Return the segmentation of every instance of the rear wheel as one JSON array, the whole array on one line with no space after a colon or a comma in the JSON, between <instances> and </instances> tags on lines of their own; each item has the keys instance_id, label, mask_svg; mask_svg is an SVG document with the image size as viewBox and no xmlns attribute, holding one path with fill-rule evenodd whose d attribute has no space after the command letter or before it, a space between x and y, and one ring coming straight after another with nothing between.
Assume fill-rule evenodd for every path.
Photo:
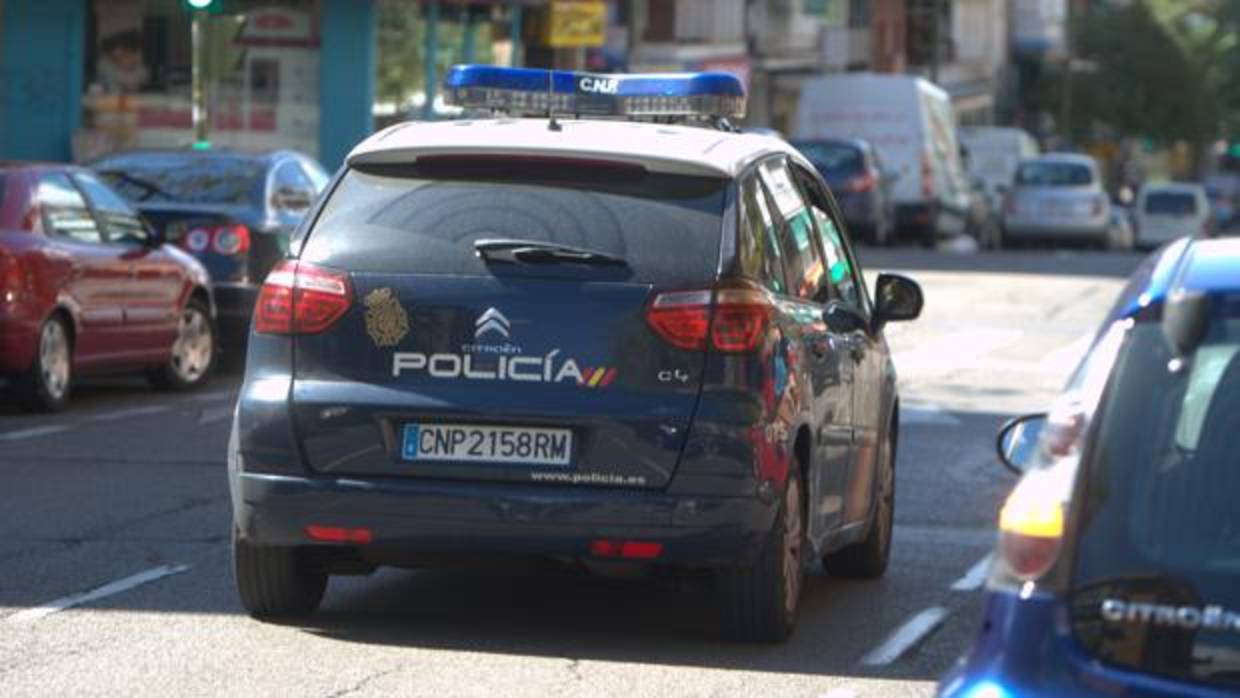
<instances>
[{"instance_id":1,"label":"rear wheel","mask_svg":"<svg viewBox=\"0 0 1240 698\"><path fill-rule=\"evenodd\" d=\"M191 299L183 310L178 325L178 334L171 350L169 361L164 365L151 371L149 377L152 383L158 387L173 390L191 389L204 383L214 366L217 343L215 330L206 304L197 299Z\"/></svg>"},{"instance_id":2,"label":"rear wheel","mask_svg":"<svg viewBox=\"0 0 1240 698\"><path fill-rule=\"evenodd\" d=\"M233 537L233 557L235 581L243 605L251 616L259 618L295 618L309 615L318 608L326 589L328 575L307 562L303 549L292 547L261 546L252 544L242 539L234 528Z\"/></svg>"},{"instance_id":3,"label":"rear wheel","mask_svg":"<svg viewBox=\"0 0 1240 698\"><path fill-rule=\"evenodd\" d=\"M28 371L17 378L15 387L20 402L28 411L53 412L63 409L69 397L72 375L72 344L67 322L62 316L54 315L45 322L40 330L34 362Z\"/></svg>"},{"instance_id":4,"label":"rear wheel","mask_svg":"<svg viewBox=\"0 0 1240 698\"><path fill-rule=\"evenodd\" d=\"M760 557L754 565L742 568L721 570L718 574L719 600L725 632L734 639L751 642L779 642L785 640L793 631L803 581L804 519L800 489L799 464L794 461L780 509Z\"/></svg>"},{"instance_id":5,"label":"rear wheel","mask_svg":"<svg viewBox=\"0 0 1240 698\"><path fill-rule=\"evenodd\" d=\"M839 577L872 579L880 577L884 574L889 562L894 519L895 473L893 436L885 439L878 455L877 494L873 516L866 539L823 556L823 563L828 573Z\"/></svg>"}]
</instances>

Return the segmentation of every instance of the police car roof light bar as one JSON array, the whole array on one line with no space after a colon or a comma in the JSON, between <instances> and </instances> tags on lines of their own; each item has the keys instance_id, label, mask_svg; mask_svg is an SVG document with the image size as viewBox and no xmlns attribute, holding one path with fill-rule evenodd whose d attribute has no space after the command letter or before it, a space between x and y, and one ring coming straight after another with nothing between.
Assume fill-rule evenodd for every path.
<instances>
[{"instance_id":1,"label":"police car roof light bar","mask_svg":"<svg viewBox=\"0 0 1240 698\"><path fill-rule=\"evenodd\" d=\"M745 89L739 78L729 73L715 72L671 74L600 74L459 64L450 70L445 80L445 98L448 103L468 109L481 109L517 115L567 115L628 118L725 120L744 117L746 107Z\"/></svg>"}]
</instances>

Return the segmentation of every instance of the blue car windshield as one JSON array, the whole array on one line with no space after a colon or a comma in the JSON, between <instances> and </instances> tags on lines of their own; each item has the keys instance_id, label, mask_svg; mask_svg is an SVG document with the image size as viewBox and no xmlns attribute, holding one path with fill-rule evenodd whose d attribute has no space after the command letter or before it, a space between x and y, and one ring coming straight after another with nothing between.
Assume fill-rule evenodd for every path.
<instances>
[{"instance_id":1,"label":"blue car windshield","mask_svg":"<svg viewBox=\"0 0 1240 698\"><path fill-rule=\"evenodd\" d=\"M1216 300L1206 336L1192 355L1177 360L1159 322L1136 323L1115 366L1095 440L1087 459L1084 499L1074 570L1073 625L1079 640L1103 661L1172 677L1240 687L1240 296Z\"/></svg>"}]
</instances>

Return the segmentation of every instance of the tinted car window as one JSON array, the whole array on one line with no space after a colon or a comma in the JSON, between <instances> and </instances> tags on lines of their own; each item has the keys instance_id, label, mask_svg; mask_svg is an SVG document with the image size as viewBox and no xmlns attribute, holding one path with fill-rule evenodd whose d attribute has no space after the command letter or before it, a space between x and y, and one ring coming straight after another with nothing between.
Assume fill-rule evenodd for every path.
<instances>
[{"instance_id":1,"label":"tinted car window","mask_svg":"<svg viewBox=\"0 0 1240 698\"><path fill-rule=\"evenodd\" d=\"M83 242L98 243L103 241L98 226L81 193L73 184L67 175L60 173L43 175L40 179L37 188L36 198L42 214L45 231L51 234Z\"/></svg>"},{"instance_id":2,"label":"tinted car window","mask_svg":"<svg viewBox=\"0 0 1240 698\"><path fill-rule=\"evenodd\" d=\"M823 262L814 241L817 234L810 211L784 163L772 160L766 162L759 168L763 182L769 191L777 214L782 220L782 240L786 265L793 294L808 299L818 299L825 273Z\"/></svg>"},{"instance_id":3,"label":"tinted car window","mask_svg":"<svg viewBox=\"0 0 1240 698\"><path fill-rule=\"evenodd\" d=\"M1197 200L1193 194L1179 192L1150 192L1145 199L1144 209L1146 213L1158 215L1179 215L1189 216L1197 214Z\"/></svg>"},{"instance_id":4,"label":"tinted car window","mask_svg":"<svg viewBox=\"0 0 1240 698\"><path fill-rule=\"evenodd\" d=\"M787 281L777 229L772 215L766 202L766 197L761 184L755 176L748 176L741 182L741 233L738 254L742 271L746 276L760 281L770 290L779 294L787 294Z\"/></svg>"},{"instance_id":5,"label":"tinted car window","mask_svg":"<svg viewBox=\"0 0 1240 698\"><path fill-rule=\"evenodd\" d=\"M91 201L105 226L108 239L113 242L122 242L141 243L147 239L147 230L141 219L126 202L100 181L87 173L78 173L73 176Z\"/></svg>"},{"instance_id":6,"label":"tinted car window","mask_svg":"<svg viewBox=\"0 0 1240 698\"><path fill-rule=\"evenodd\" d=\"M348 172L330 196L308 236L302 258L353 270L419 273L521 275L623 274L626 279L659 283L700 282L714 278L718 263L726 180L628 172L614 173L590 167L544 166L527 162L511 164L478 162L458 165L355 169ZM622 270L564 265L487 264L476 254L472 243L483 238L507 238L563 244L623 257L628 265Z\"/></svg>"},{"instance_id":7,"label":"tinted car window","mask_svg":"<svg viewBox=\"0 0 1240 698\"><path fill-rule=\"evenodd\" d=\"M1094 181L1091 169L1085 165L1073 163L1039 162L1022 164L1018 169L1015 180L1017 185L1032 186L1080 186L1089 185Z\"/></svg>"},{"instance_id":8,"label":"tinted car window","mask_svg":"<svg viewBox=\"0 0 1240 698\"><path fill-rule=\"evenodd\" d=\"M825 142L796 142L795 146L814 166L824 177L845 177L862 173L864 169L864 160L862 152L855 147L846 144Z\"/></svg>"},{"instance_id":9,"label":"tinted car window","mask_svg":"<svg viewBox=\"0 0 1240 698\"><path fill-rule=\"evenodd\" d=\"M1132 330L1114 370L1094 446L1086 466L1084 502L1074 576L1073 621L1078 638L1102 660L1160 674L1240 686L1240 505L1240 349L1240 299L1235 298L1217 305L1205 339L1193 355L1176 365L1159 323L1138 323Z\"/></svg>"},{"instance_id":10,"label":"tinted car window","mask_svg":"<svg viewBox=\"0 0 1240 698\"><path fill-rule=\"evenodd\" d=\"M102 178L126 199L132 202L169 202L226 205L257 205L261 202L266 170L263 162L253 158L226 154L178 153L136 153L104 159L94 164L94 169Z\"/></svg>"}]
</instances>

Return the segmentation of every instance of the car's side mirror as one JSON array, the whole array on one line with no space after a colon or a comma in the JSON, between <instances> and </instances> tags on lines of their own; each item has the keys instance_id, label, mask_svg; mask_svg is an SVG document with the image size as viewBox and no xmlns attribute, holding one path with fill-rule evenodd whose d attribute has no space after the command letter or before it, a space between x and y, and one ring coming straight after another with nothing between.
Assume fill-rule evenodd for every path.
<instances>
[{"instance_id":1,"label":"car's side mirror","mask_svg":"<svg viewBox=\"0 0 1240 698\"><path fill-rule=\"evenodd\" d=\"M1039 438L1048 421L1048 415L1044 413L1035 413L1021 416L1010 420L1003 425L998 434L996 446L1000 462L1007 468L1018 475L1025 472L1034 459Z\"/></svg>"},{"instance_id":2,"label":"car's side mirror","mask_svg":"<svg viewBox=\"0 0 1240 698\"><path fill-rule=\"evenodd\" d=\"M288 187L281 187L275 191L272 197L272 203L274 207L281 210L298 211L306 209L310 207L313 201L313 196L309 191Z\"/></svg>"},{"instance_id":3,"label":"car's side mirror","mask_svg":"<svg viewBox=\"0 0 1240 698\"><path fill-rule=\"evenodd\" d=\"M844 334L860 331L865 331L867 327L867 322L863 315L853 307L839 300L833 300L828 302L823 312L823 319L829 331Z\"/></svg>"},{"instance_id":4,"label":"car's side mirror","mask_svg":"<svg viewBox=\"0 0 1240 698\"><path fill-rule=\"evenodd\" d=\"M876 282L876 302L875 319L878 327L887 322L912 320L917 318L923 309L924 299L922 290L916 282L909 278L901 275L884 273L879 275Z\"/></svg>"}]
</instances>

